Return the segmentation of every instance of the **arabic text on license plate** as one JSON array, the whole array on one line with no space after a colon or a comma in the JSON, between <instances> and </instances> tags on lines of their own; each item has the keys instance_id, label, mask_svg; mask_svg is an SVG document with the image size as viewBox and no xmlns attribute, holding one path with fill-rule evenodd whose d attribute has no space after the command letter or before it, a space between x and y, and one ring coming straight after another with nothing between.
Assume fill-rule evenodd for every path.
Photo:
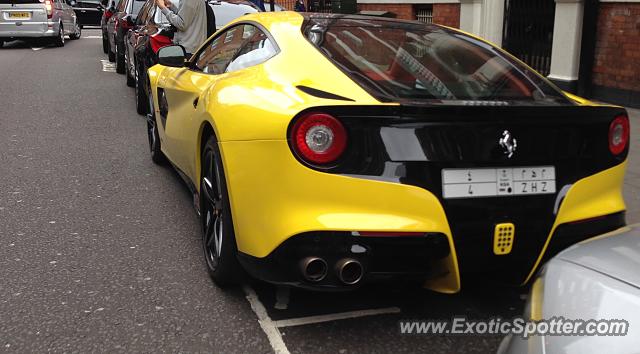
<instances>
[{"instance_id":1,"label":"arabic text on license plate","mask_svg":"<svg viewBox=\"0 0 640 354\"><path fill-rule=\"evenodd\" d=\"M443 197L447 199L452 198L467 198L524 195L551 194L556 192L555 171L554 166L538 166L534 167L496 168L464 169L442 169L442 177Z\"/></svg>"}]
</instances>

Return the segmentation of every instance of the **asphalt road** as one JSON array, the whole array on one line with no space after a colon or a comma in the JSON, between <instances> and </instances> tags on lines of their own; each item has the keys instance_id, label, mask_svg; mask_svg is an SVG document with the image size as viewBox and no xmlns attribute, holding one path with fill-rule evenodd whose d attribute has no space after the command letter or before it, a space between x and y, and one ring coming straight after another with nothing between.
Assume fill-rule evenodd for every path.
<instances>
[{"instance_id":1,"label":"asphalt road","mask_svg":"<svg viewBox=\"0 0 640 354\"><path fill-rule=\"evenodd\" d=\"M500 337L424 336L400 336L397 322L401 319L448 319L455 315L481 319L493 316L512 317L523 312L522 290L475 288L450 297L406 286L372 286L353 293L326 294L294 290L288 295L287 309L276 309L276 288L259 283L223 291L214 286L207 276L201 251L199 227L189 192L172 169L155 166L148 156L144 119L135 113L133 90L125 86L125 78L112 70L101 50L99 30L85 30L82 39L68 42L64 48L33 48L22 42L8 43L0 53L0 352L155 352L159 351L269 353L275 348L263 330L264 325L280 323L281 347L292 353L449 352L484 353L496 351ZM640 222L640 168L631 166L626 186L629 221ZM633 111L634 145L633 157L638 156L640 113ZM328 315L322 323L307 324L314 315ZM368 310L377 310L387 314L360 317ZM250 303L246 294L255 291L259 296ZM333 316L347 312L350 319L337 320ZM253 308L266 307L266 314L256 313Z\"/></svg>"}]
</instances>

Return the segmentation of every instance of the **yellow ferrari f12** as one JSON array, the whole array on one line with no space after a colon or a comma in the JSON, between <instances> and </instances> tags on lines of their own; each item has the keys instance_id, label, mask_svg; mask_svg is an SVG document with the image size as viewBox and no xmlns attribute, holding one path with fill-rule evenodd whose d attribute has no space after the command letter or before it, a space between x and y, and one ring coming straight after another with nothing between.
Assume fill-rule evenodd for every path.
<instances>
[{"instance_id":1,"label":"yellow ferrari f12","mask_svg":"<svg viewBox=\"0 0 640 354\"><path fill-rule=\"evenodd\" d=\"M244 16L213 34L188 61L181 46L166 46L158 52L158 64L149 69L150 107L148 131L152 159L158 163L168 159L190 186L203 228L203 249L210 274L219 285L235 282L244 271L264 281L316 289L352 289L368 281L403 278L424 280L427 287L442 292L457 292L465 281L480 280L519 285L527 282L543 260L584 239L625 225L622 187L629 142L629 120L624 108L597 105L564 92L506 52L478 38L453 29L407 21L357 16L282 12Z\"/></svg>"}]
</instances>

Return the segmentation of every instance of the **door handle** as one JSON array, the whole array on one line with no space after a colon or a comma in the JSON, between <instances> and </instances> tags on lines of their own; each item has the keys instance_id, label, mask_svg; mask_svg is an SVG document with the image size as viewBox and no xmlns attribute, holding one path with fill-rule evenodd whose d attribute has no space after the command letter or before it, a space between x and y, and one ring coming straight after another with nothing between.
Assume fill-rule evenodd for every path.
<instances>
[{"instance_id":1,"label":"door handle","mask_svg":"<svg viewBox=\"0 0 640 354\"><path fill-rule=\"evenodd\" d=\"M194 109L196 109L199 102L199 97L196 97L194 101L193 100L193 105Z\"/></svg>"}]
</instances>

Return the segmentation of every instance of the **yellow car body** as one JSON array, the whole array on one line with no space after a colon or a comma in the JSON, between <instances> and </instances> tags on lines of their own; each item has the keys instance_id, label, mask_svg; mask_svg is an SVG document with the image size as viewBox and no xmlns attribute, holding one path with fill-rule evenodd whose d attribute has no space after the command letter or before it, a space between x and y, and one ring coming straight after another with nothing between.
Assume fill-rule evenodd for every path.
<instances>
[{"instance_id":1,"label":"yellow car body","mask_svg":"<svg viewBox=\"0 0 640 354\"><path fill-rule=\"evenodd\" d=\"M156 124L163 154L181 173L194 192L196 201L201 194L202 148L208 137L215 133L225 174L238 253L259 262L275 252L284 242L298 235L316 232L344 232L353 235L365 232L437 233L445 236L449 253L429 265L433 268L424 285L439 292L454 293L461 289L460 257L460 238L455 234L439 193L419 186L372 178L361 178L347 174L334 174L305 166L292 152L289 139L292 119L303 111L320 107L362 106L399 107L399 102L383 102L375 97L324 56L305 36L302 29L308 18L293 12L248 15L236 20L217 32L212 38L239 24L254 24L266 32L277 45L279 52L263 63L232 72L209 74L186 67L152 66L148 74L156 122L163 113L166 117L166 124ZM518 279L519 284L527 282L545 257L558 227L580 221L623 213L625 209L621 191L627 156L613 165L577 180L565 190L549 231L542 235L544 246L534 251L525 276ZM315 88L350 100L333 99L315 96L297 89L300 85ZM572 96L575 106L588 106L594 104ZM169 107L164 111L159 96L160 88ZM492 244L493 232L487 236L487 248ZM520 241L516 224L515 245ZM250 273L262 278L261 273L255 270ZM609 227L619 227L619 222Z\"/></svg>"}]
</instances>

